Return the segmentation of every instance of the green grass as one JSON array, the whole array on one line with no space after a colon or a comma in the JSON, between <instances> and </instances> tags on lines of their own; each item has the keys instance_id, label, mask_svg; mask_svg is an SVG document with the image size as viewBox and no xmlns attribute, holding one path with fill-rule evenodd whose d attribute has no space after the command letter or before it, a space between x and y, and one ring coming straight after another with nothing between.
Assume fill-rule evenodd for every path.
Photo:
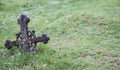
<instances>
[{"instance_id":1,"label":"green grass","mask_svg":"<svg viewBox=\"0 0 120 70\"><path fill-rule=\"evenodd\" d=\"M120 1L118 0L47 0L8 0L0 0L0 70L120 70ZM50 40L48 44L46 45L39 43L37 46L38 51L35 53L29 52L31 53L20 53L15 47L10 50L7 50L4 46L4 44L7 39L14 40L15 40L15 33L16 33L20 31L18 23L17 25L17 20L20 14L22 14L23 13L30 17L31 20L29 24L29 29L31 30L35 30L37 35L37 36L41 36L41 34L46 33L50 36Z\"/></svg>"}]
</instances>

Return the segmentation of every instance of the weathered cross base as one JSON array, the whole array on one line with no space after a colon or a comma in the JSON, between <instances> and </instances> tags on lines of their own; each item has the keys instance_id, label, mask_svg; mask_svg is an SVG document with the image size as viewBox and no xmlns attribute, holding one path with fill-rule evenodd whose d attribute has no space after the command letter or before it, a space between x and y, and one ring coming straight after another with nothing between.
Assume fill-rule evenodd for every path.
<instances>
[{"instance_id":1,"label":"weathered cross base","mask_svg":"<svg viewBox=\"0 0 120 70\"><path fill-rule=\"evenodd\" d=\"M14 46L16 46L21 49L25 52L32 51L30 50L35 50L36 48L37 43L39 42L43 42L45 45L49 40L49 36L48 38L47 34L42 34L42 36L40 37L36 37L35 31L33 29L32 31L28 30L28 24L30 20L27 16L22 14L22 16L21 14L18 20L18 24L20 25L20 30L22 30L18 33L16 33L16 40L15 41L7 40L6 39L5 46L7 49L10 49Z\"/></svg>"}]
</instances>

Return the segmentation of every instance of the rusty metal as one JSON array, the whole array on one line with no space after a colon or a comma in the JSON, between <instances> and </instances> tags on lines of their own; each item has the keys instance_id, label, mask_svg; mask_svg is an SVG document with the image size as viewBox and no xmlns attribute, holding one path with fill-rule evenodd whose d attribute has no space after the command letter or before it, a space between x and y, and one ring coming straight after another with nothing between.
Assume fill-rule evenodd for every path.
<instances>
[{"instance_id":1,"label":"rusty metal","mask_svg":"<svg viewBox=\"0 0 120 70\"><path fill-rule=\"evenodd\" d=\"M30 39L23 42L29 44L34 43L43 42L44 44L48 44L47 43L49 40L49 36L48 38L47 34L42 34L42 36L41 37L33 38ZM13 41L9 40L6 40L5 45L5 46L7 49L11 49L13 45L14 46L20 46L20 42L21 44L20 40Z\"/></svg>"},{"instance_id":2,"label":"rusty metal","mask_svg":"<svg viewBox=\"0 0 120 70\"><path fill-rule=\"evenodd\" d=\"M47 34L42 34L42 36L40 37L36 37L35 30L30 31L29 29L28 31L28 24L30 20L27 16L26 18L26 15L21 15L19 19L18 18L18 23L20 26L21 32L17 33L16 34L16 40L15 41L7 40L6 39L5 46L7 49L11 49L13 46L17 46L17 47L22 49L24 51L30 51L36 49L37 43L40 42L44 42L42 43L47 44L50 38L49 38Z\"/></svg>"}]
</instances>

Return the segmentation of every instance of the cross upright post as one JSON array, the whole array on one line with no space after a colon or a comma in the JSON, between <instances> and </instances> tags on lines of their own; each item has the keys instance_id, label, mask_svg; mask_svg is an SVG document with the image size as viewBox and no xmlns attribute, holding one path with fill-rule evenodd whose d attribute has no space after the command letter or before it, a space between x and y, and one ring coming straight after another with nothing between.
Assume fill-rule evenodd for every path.
<instances>
[{"instance_id":1,"label":"cross upright post","mask_svg":"<svg viewBox=\"0 0 120 70\"><path fill-rule=\"evenodd\" d=\"M30 20L26 15L21 15L19 19L18 20L18 24L20 25L21 35L21 47L23 50L24 51L29 51L30 49L29 44L24 41L27 41L28 39L28 24Z\"/></svg>"}]
</instances>

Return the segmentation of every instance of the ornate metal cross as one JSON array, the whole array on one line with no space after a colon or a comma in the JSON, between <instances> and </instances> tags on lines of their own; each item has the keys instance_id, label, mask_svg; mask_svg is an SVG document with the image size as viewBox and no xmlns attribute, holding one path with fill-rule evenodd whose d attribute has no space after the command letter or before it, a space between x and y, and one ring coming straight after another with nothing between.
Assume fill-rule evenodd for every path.
<instances>
[{"instance_id":1,"label":"ornate metal cross","mask_svg":"<svg viewBox=\"0 0 120 70\"><path fill-rule=\"evenodd\" d=\"M44 44L48 44L47 43L49 40L50 38L46 35L48 34L42 34L42 36L40 37L36 37L35 31L33 29L32 31L28 30L28 24L30 20L26 15L20 15L20 18L18 19L18 23L20 26L21 32L17 33L16 34L16 40L15 41L7 40L6 39L5 46L7 49L10 49L14 46L16 46L26 52L28 51L35 50L36 50L37 43L39 42L43 42Z\"/></svg>"}]
</instances>

